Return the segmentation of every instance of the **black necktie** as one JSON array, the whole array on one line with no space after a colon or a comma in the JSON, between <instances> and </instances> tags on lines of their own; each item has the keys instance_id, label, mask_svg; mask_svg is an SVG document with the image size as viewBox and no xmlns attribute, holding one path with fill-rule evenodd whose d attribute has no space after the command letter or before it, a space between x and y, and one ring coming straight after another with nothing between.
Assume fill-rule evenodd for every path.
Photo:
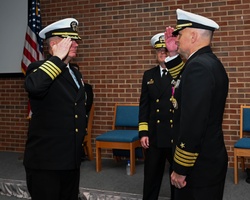
<instances>
[{"instance_id":1,"label":"black necktie","mask_svg":"<svg viewBox=\"0 0 250 200\"><path fill-rule=\"evenodd\" d=\"M167 75L166 77L167 70L165 69L162 70L162 74L161 81L162 85L166 85L167 83Z\"/></svg>"},{"instance_id":2,"label":"black necktie","mask_svg":"<svg viewBox=\"0 0 250 200\"><path fill-rule=\"evenodd\" d=\"M165 69L163 69L162 72L162 79L166 74L167 70Z\"/></svg>"}]
</instances>

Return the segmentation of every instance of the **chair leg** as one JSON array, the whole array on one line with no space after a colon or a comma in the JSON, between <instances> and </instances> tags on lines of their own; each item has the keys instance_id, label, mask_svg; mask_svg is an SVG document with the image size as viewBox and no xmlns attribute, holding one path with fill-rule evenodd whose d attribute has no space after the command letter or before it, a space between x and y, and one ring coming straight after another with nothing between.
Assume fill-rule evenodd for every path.
<instances>
[{"instance_id":1,"label":"chair leg","mask_svg":"<svg viewBox=\"0 0 250 200\"><path fill-rule=\"evenodd\" d=\"M238 184L238 159L236 154L234 151L234 184Z\"/></svg>"},{"instance_id":2,"label":"chair leg","mask_svg":"<svg viewBox=\"0 0 250 200\"><path fill-rule=\"evenodd\" d=\"M96 171L99 172L101 171L101 148L98 148L97 146L96 151Z\"/></svg>"},{"instance_id":3,"label":"chair leg","mask_svg":"<svg viewBox=\"0 0 250 200\"><path fill-rule=\"evenodd\" d=\"M89 144L88 143L86 148L88 156L88 157L90 161L93 160L93 155L92 146Z\"/></svg>"},{"instance_id":4,"label":"chair leg","mask_svg":"<svg viewBox=\"0 0 250 200\"><path fill-rule=\"evenodd\" d=\"M130 175L133 175L135 172L135 148L130 148Z\"/></svg>"}]
</instances>

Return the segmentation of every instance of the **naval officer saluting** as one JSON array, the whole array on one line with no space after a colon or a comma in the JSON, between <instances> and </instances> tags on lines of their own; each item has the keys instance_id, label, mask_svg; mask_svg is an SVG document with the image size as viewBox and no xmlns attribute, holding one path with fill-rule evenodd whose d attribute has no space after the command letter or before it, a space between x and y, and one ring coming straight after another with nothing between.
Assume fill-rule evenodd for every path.
<instances>
[{"instance_id":1,"label":"naval officer saluting","mask_svg":"<svg viewBox=\"0 0 250 200\"><path fill-rule=\"evenodd\" d=\"M224 68L220 61L212 51L211 47L211 43L214 31L219 28L218 24L212 20L202 16L178 9L177 10L177 21L176 30L172 33L176 35L176 43L178 47L178 53L182 55L187 61L183 72L180 79L179 87L175 88L175 98L178 103L178 107L174 114L174 153L173 172L171 176L171 182L177 188L175 191L175 200L222 200L225 180L226 176L228 158L224 140L222 128L223 114L228 91L228 77Z\"/></svg>"},{"instance_id":2,"label":"naval officer saluting","mask_svg":"<svg viewBox=\"0 0 250 200\"><path fill-rule=\"evenodd\" d=\"M26 172L26 179L28 190L31 196L32 200L77 200L78 198L82 145L83 139L86 131L85 92L81 74L75 66L69 62L76 57L77 53L78 43L81 39L77 31L78 21L73 18L66 18L53 23L49 25L39 32L39 36L47 42L50 55L46 60L34 62L29 65L26 73L25 84L25 88L28 93L30 101L32 113L28 131L28 136L25 149L24 158L24 164Z\"/></svg>"}]
</instances>

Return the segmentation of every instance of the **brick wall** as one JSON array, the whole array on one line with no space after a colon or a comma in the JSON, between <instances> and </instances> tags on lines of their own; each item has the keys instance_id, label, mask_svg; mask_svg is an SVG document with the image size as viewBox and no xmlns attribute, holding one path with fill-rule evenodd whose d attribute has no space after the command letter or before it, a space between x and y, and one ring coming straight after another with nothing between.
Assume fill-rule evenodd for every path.
<instances>
[{"instance_id":1,"label":"brick wall","mask_svg":"<svg viewBox=\"0 0 250 200\"><path fill-rule=\"evenodd\" d=\"M86 81L93 85L95 110L92 141L95 142L94 138L101 133L111 128L111 122L114 102L138 103L140 94L141 80L144 71L154 66L156 62L154 52L150 45L150 37L159 32L164 32L166 26L174 26L176 22L175 10L179 8L204 15L213 19L221 26L219 31L216 31L212 47L215 53L222 61L229 75L230 85L223 125L225 139L229 156L229 161L231 168L233 164L233 145L239 134L239 104L250 104L250 85L249 81L250 75L250 12L249 0L179 0L175 1L165 0L129 0L60 0L56 1L48 0L41 0L42 21L44 26L57 20L67 17L75 17L80 22L79 32L83 40L79 47L78 58L73 61L78 63ZM0 151L23 151L27 131L28 121L26 117L28 99L23 87L23 78L0 78L0 119ZM111 157L109 150L102 153L107 157Z\"/></svg>"}]
</instances>

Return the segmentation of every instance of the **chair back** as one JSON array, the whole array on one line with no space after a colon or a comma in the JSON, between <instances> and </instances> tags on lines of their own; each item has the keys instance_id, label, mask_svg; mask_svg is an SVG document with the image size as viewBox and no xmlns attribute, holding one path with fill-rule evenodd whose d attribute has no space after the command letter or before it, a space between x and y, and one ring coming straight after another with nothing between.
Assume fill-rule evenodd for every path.
<instances>
[{"instance_id":1,"label":"chair back","mask_svg":"<svg viewBox=\"0 0 250 200\"><path fill-rule=\"evenodd\" d=\"M244 137L243 133L244 135L244 132L250 132L250 106L242 105L241 104L240 119L240 138L243 138Z\"/></svg>"},{"instance_id":2,"label":"chair back","mask_svg":"<svg viewBox=\"0 0 250 200\"><path fill-rule=\"evenodd\" d=\"M120 128L126 129L125 133L131 133L128 135L132 135L135 133L138 140L139 138L138 133L139 113L139 105L137 104L128 104L116 103L115 106L114 111L114 115L112 129L113 130L122 129ZM117 160L119 156L120 157L124 157L129 158L131 153L127 150L115 149L113 149L113 155ZM140 159L144 158L144 155L143 150L140 146L135 149L135 157ZM127 131L127 130L131 130L129 131Z\"/></svg>"},{"instance_id":3,"label":"chair back","mask_svg":"<svg viewBox=\"0 0 250 200\"><path fill-rule=\"evenodd\" d=\"M112 128L112 130L115 130L117 126L118 127L133 127L137 129L139 120L138 121L139 113L139 105L137 104L122 104L116 103L114 113L114 118Z\"/></svg>"}]
</instances>

